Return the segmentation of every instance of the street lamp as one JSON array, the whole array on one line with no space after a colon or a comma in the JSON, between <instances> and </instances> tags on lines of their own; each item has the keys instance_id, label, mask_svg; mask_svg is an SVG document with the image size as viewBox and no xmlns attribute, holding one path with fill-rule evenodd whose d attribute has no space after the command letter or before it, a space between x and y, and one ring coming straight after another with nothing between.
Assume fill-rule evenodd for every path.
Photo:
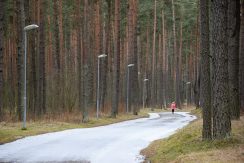
<instances>
[{"instance_id":1,"label":"street lamp","mask_svg":"<svg viewBox=\"0 0 244 163\"><path fill-rule=\"evenodd\" d=\"M127 114L129 110L129 108L128 110L129 106L129 68L134 66L134 64L130 64L128 65L127 66L127 75L128 73L127 82L127 98L126 109Z\"/></svg>"},{"instance_id":2,"label":"street lamp","mask_svg":"<svg viewBox=\"0 0 244 163\"><path fill-rule=\"evenodd\" d=\"M99 68L100 63L100 59L103 58L107 57L107 55L106 54L102 54L98 56L98 64L97 69L98 67L97 72L97 111L96 116L98 119L99 115L99 91L100 77L100 66Z\"/></svg>"},{"instance_id":3,"label":"street lamp","mask_svg":"<svg viewBox=\"0 0 244 163\"><path fill-rule=\"evenodd\" d=\"M190 83L192 82L186 82L186 108L188 105L188 85L192 84Z\"/></svg>"},{"instance_id":4,"label":"street lamp","mask_svg":"<svg viewBox=\"0 0 244 163\"><path fill-rule=\"evenodd\" d=\"M31 25L25 26L24 29L24 46L25 44L24 49L25 53L24 54L24 96L22 100L23 100L24 110L23 122L23 126L22 129L26 129L26 109L27 111L26 106L27 97L26 94L26 71L27 55L27 31L38 28L39 26L35 24L33 24Z\"/></svg>"},{"instance_id":5,"label":"street lamp","mask_svg":"<svg viewBox=\"0 0 244 163\"><path fill-rule=\"evenodd\" d=\"M149 82L149 79L145 78L143 81L143 110L145 107L145 94L144 96L145 92L145 85L148 80Z\"/></svg>"}]
</instances>

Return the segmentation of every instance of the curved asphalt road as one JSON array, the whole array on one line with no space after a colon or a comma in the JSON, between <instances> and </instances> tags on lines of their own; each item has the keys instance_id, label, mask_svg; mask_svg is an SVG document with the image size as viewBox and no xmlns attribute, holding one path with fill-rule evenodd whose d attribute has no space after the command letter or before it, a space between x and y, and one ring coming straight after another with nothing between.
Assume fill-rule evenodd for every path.
<instances>
[{"instance_id":1,"label":"curved asphalt road","mask_svg":"<svg viewBox=\"0 0 244 163\"><path fill-rule=\"evenodd\" d=\"M174 133L176 130L185 126L191 121L195 119L196 117L184 112L178 112L174 114L167 112L164 113L150 113L150 118L143 118L114 124L100 127L81 129L74 129L28 137L9 143L0 146L0 162L25 162L23 163L32 162L50 162L54 163L59 162L66 163L70 162L81 163L135 163L143 161L143 156L139 155L140 150L148 146L150 142L157 139L164 138Z\"/></svg>"}]
</instances>

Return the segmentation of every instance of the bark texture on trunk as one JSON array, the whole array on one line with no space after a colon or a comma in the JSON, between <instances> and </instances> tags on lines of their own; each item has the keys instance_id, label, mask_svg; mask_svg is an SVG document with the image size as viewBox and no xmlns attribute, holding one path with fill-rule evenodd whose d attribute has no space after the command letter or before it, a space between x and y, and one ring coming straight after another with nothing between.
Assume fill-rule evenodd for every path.
<instances>
[{"instance_id":1,"label":"bark texture on trunk","mask_svg":"<svg viewBox=\"0 0 244 163\"><path fill-rule=\"evenodd\" d=\"M213 128L213 139L222 139L230 137L231 131L230 111L229 98L228 72L228 58L228 45L227 24L227 20L228 0L213 0L211 6L212 4L212 21L214 22L212 25L212 33L213 41L212 49L215 56L215 60L214 77L215 75L213 90Z\"/></svg>"},{"instance_id":2,"label":"bark texture on trunk","mask_svg":"<svg viewBox=\"0 0 244 163\"><path fill-rule=\"evenodd\" d=\"M83 95L84 105L82 109L82 122L86 123L87 122L89 121L88 114L88 105L89 107L88 98L89 97L88 90L89 92L88 85L88 79L89 75L88 68L88 47L88 32L87 34L88 26L88 0L84 0L84 4L83 23L83 42L83 60L82 58L83 66L83 80L84 78L83 85Z\"/></svg>"},{"instance_id":3,"label":"bark texture on trunk","mask_svg":"<svg viewBox=\"0 0 244 163\"><path fill-rule=\"evenodd\" d=\"M112 109L111 116L115 118L118 113L119 94L120 86L119 88L120 76L120 0L115 0L115 27L114 25L115 29L114 32L115 36L114 53L114 61L113 78L113 86Z\"/></svg>"},{"instance_id":4,"label":"bark texture on trunk","mask_svg":"<svg viewBox=\"0 0 244 163\"><path fill-rule=\"evenodd\" d=\"M240 100L241 110L244 111L244 0L242 0L241 3L241 27L240 40L240 44L241 48L240 46L239 62L239 86L240 96Z\"/></svg>"},{"instance_id":5,"label":"bark texture on trunk","mask_svg":"<svg viewBox=\"0 0 244 163\"><path fill-rule=\"evenodd\" d=\"M3 27L4 17L4 3L5 3L4 1L0 1L0 122L2 118L3 108L3 51L4 43L3 45L4 37L4 31Z\"/></svg>"},{"instance_id":6,"label":"bark texture on trunk","mask_svg":"<svg viewBox=\"0 0 244 163\"><path fill-rule=\"evenodd\" d=\"M53 52L54 54L54 67L56 74L54 75L58 75L60 71L60 51L59 36L59 32L58 17L58 0L54 0L53 10L54 10L54 36L55 44L54 48L55 47Z\"/></svg>"},{"instance_id":7,"label":"bark texture on trunk","mask_svg":"<svg viewBox=\"0 0 244 163\"><path fill-rule=\"evenodd\" d=\"M175 92L175 99L177 107L177 108L181 108L180 95L180 90L179 67L179 55L177 53L177 47L176 32L176 28L175 11L175 7L174 0L172 0L172 7L173 23L173 41L174 39L173 48L173 61L172 66L173 66L172 68L174 76L173 74L173 76Z\"/></svg>"},{"instance_id":8,"label":"bark texture on trunk","mask_svg":"<svg viewBox=\"0 0 244 163\"><path fill-rule=\"evenodd\" d=\"M83 110L80 108L84 107L82 105L82 75L81 58L81 54L82 56L81 51L81 17L80 8L81 4L80 0L78 0L77 2L76 11L76 15L77 13L76 17L77 29L76 28L77 32L77 70L78 76L77 74L78 80L78 105L80 110Z\"/></svg>"},{"instance_id":9,"label":"bark texture on trunk","mask_svg":"<svg viewBox=\"0 0 244 163\"><path fill-rule=\"evenodd\" d=\"M229 85L229 90L231 111L231 115L232 119L240 119L240 110L239 87L239 44L240 24L240 0L228 0L228 65Z\"/></svg>"},{"instance_id":10,"label":"bark texture on trunk","mask_svg":"<svg viewBox=\"0 0 244 163\"><path fill-rule=\"evenodd\" d=\"M156 94L156 74L155 70L156 64L156 34L157 18L157 14L156 16L157 10L156 12L157 6L157 0L155 0L154 9L154 16L153 33L153 37L152 54L152 78L151 85L152 83L151 92L151 108L153 111L156 107L156 97L157 99Z\"/></svg>"},{"instance_id":11,"label":"bark texture on trunk","mask_svg":"<svg viewBox=\"0 0 244 163\"><path fill-rule=\"evenodd\" d=\"M210 60L209 55L210 51L209 46L209 2L205 0L200 0L200 51L201 63L200 62L201 69L201 78L200 87L201 99L200 103L203 110L203 125L202 136L203 140L208 140L212 138L212 125L211 104L211 93L210 72Z\"/></svg>"},{"instance_id":12,"label":"bark texture on trunk","mask_svg":"<svg viewBox=\"0 0 244 163\"><path fill-rule=\"evenodd\" d=\"M41 1L40 12L40 19L39 36L39 101L40 99L39 106L40 104L39 108L41 111L41 112L45 114L46 112L46 72L45 65L46 67L45 56L45 41L46 37L45 32L45 25L46 13L45 15L46 0L42 0L44 1Z\"/></svg>"},{"instance_id":13,"label":"bark texture on trunk","mask_svg":"<svg viewBox=\"0 0 244 163\"><path fill-rule=\"evenodd\" d=\"M23 96L24 72L23 62L24 54L24 33L23 29L25 25L25 15L24 4L24 0L18 0L17 3L17 9L18 7L17 14L18 18L17 18L19 26L18 29L18 38L17 42L18 46L17 48L18 54L17 62L18 64L17 68L18 74L18 98L17 113L18 119L21 120L23 108Z\"/></svg>"}]
</instances>

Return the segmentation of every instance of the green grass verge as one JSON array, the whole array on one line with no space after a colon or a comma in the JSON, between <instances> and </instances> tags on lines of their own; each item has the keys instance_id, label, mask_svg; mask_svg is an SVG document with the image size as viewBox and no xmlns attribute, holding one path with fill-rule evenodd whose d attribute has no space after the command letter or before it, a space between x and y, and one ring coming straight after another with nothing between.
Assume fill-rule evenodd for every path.
<instances>
[{"instance_id":1,"label":"green grass verge","mask_svg":"<svg viewBox=\"0 0 244 163\"><path fill-rule=\"evenodd\" d=\"M141 153L146 156L147 160L149 160L153 163L169 162L174 160L181 156L189 154L193 152L203 152L217 149L221 149L227 147L233 147L239 144L244 144L244 125L242 121L237 122L237 121L233 123L232 127L233 133L231 138L229 139L218 141L202 141L201 134L202 136L202 120L203 119L199 118L184 128L179 130L177 133L169 137L170 138L155 141L146 148ZM197 109L192 112L199 117L201 117L201 113L200 109Z\"/></svg>"}]
</instances>

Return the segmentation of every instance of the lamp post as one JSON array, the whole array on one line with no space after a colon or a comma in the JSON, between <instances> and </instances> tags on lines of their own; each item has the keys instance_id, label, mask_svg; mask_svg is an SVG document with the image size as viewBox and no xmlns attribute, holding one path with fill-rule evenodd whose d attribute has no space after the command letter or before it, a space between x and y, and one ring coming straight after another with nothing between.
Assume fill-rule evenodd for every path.
<instances>
[{"instance_id":1,"label":"lamp post","mask_svg":"<svg viewBox=\"0 0 244 163\"><path fill-rule=\"evenodd\" d=\"M192 84L190 83L192 82L186 82L186 108L188 105L188 85Z\"/></svg>"},{"instance_id":2,"label":"lamp post","mask_svg":"<svg viewBox=\"0 0 244 163\"><path fill-rule=\"evenodd\" d=\"M129 76L130 72L129 74L130 70L129 71L130 67L133 67L134 65L135 64L131 64L127 65L127 75L128 73L127 80L127 96L126 109L127 114L129 111L129 82L130 74Z\"/></svg>"},{"instance_id":3,"label":"lamp post","mask_svg":"<svg viewBox=\"0 0 244 163\"><path fill-rule=\"evenodd\" d=\"M98 120L99 114L99 90L100 86L99 88L100 80L100 59L108 56L106 54L102 54L98 56L98 60L97 71L97 109L96 116Z\"/></svg>"},{"instance_id":4,"label":"lamp post","mask_svg":"<svg viewBox=\"0 0 244 163\"><path fill-rule=\"evenodd\" d=\"M24 111L23 118L23 125L22 129L26 129L26 109L27 111L26 106L27 108L26 103L27 99L26 92L26 72L27 56L27 31L38 28L39 26L35 24L30 25L26 26L24 28L24 53L25 51L24 56L24 93L22 101L23 100Z\"/></svg>"},{"instance_id":5,"label":"lamp post","mask_svg":"<svg viewBox=\"0 0 244 163\"><path fill-rule=\"evenodd\" d=\"M145 86L146 82L150 79L145 78L143 81L143 110L145 107Z\"/></svg>"}]
</instances>

